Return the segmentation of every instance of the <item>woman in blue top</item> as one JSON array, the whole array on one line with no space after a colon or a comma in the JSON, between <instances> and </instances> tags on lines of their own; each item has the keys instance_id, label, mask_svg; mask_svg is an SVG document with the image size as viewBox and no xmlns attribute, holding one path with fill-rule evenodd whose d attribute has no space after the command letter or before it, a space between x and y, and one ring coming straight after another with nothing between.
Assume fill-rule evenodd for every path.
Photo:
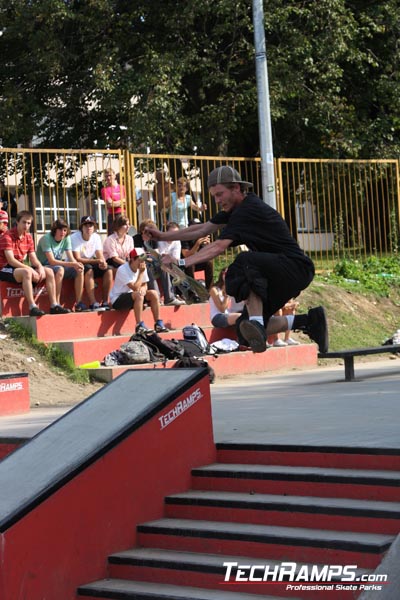
<instances>
[{"instance_id":1,"label":"woman in blue top","mask_svg":"<svg viewBox=\"0 0 400 600\"><path fill-rule=\"evenodd\" d=\"M200 203L199 207L193 200L192 197L188 191L188 182L183 176L177 180L177 191L171 193L171 197L168 204L165 205L168 212L168 220L178 223L179 227L187 227L189 222L190 216L188 213L188 209L190 208L198 213L200 213L207 210L207 205Z\"/></svg>"}]
</instances>

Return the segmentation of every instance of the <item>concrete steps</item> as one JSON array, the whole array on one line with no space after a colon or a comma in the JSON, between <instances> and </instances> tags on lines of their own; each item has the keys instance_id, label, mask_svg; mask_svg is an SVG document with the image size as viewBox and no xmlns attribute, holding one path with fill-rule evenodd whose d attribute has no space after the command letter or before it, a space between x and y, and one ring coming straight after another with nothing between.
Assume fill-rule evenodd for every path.
<instances>
[{"instance_id":1,"label":"concrete steps","mask_svg":"<svg viewBox=\"0 0 400 600\"><path fill-rule=\"evenodd\" d=\"M254 448L261 464L237 464L229 461L228 445L220 444L218 450L226 462L192 469L192 489L166 496L164 517L137 525L137 547L113 553L108 560L108 578L79 587L77 598L194 598L236 600L255 598L297 598L344 600L357 598L366 587L364 583L383 559L400 529L399 472L389 468L373 469L380 450L360 449L330 451L330 462L344 467L324 467L324 448L298 448L297 454L283 446L281 458L277 446L272 450L278 458L275 464L268 463L272 448ZM363 456L363 468L344 468L347 463L352 463L352 456ZM240 456L240 444L234 444L231 460ZM274 481L285 481L285 491L274 489ZM249 459L250 444L244 444L242 459ZM319 495L321 483L326 483L325 495ZM371 489L381 490L374 500L371 496ZM308 494L298 492L306 482ZM266 481L266 489L259 490L260 481ZM318 453L321 457L319 465L316 459Z\"/></svg>"}]
</instances>

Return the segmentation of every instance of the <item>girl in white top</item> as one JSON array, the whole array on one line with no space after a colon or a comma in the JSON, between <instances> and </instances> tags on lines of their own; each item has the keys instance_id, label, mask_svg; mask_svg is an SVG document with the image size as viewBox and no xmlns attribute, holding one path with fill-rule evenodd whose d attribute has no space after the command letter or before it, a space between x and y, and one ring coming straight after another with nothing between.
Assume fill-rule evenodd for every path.
<instances>
[{"instance_id":1,"label":"girl in white top","mask_svg":"<svg viewBox=\"0 0 400 600\"><path fill-rule=\"evenodd\" d=\"M211 322L214 327L226 327L234 325L240 316L243 309L243 302L237 303L234 298L231 297L226 294L225 285L225 276L227 269L223 269L220 273L218 280L210 289L210 296L209 300L210 312L210 318Z\"/></svg>"}]
</instances>

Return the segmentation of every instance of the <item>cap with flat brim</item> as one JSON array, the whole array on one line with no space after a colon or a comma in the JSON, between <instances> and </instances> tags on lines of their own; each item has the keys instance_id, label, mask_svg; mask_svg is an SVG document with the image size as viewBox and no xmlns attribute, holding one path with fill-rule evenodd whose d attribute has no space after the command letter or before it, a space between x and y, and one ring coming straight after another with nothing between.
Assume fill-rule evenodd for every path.
<instances>
[{"instance_id":1,"label":"cap with flat brim","mask_svg":"<svg viewBox=\"0 0 400 600\"><path fill-rule=\"evenodd\" d=\"M242 179L240 174L237 170L230 166L226 165L227 166L222 166L215 169L209 174L207 182L207 187L210 188L214 186L219 184L223 185L235 183L243 184L249 187L252 187L252 183Z\"/></svg>"}]
</instances>

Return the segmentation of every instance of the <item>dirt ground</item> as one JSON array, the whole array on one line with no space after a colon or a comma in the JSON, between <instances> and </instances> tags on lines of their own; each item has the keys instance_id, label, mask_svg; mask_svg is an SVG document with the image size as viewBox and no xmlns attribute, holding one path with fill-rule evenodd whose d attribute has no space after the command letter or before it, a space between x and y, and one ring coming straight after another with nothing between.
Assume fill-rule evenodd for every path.
<instances>
[{"instance_id":1,"label":"dirt ground","mask_svg":"<svg viewBox=\"0 0 400 600\"><path fill-rule=\"evenodd\" d=\"M97 382L84 385L74 383L61 373L52 369L45 363L40 355L28 347L22 342L13 339L7 334L7 330L2 321L0 321L0 373L28 373L30 391L31 407L39 407L73 405L82 401L102 387L104 384Z\"/></svg>"}]
</instances>

